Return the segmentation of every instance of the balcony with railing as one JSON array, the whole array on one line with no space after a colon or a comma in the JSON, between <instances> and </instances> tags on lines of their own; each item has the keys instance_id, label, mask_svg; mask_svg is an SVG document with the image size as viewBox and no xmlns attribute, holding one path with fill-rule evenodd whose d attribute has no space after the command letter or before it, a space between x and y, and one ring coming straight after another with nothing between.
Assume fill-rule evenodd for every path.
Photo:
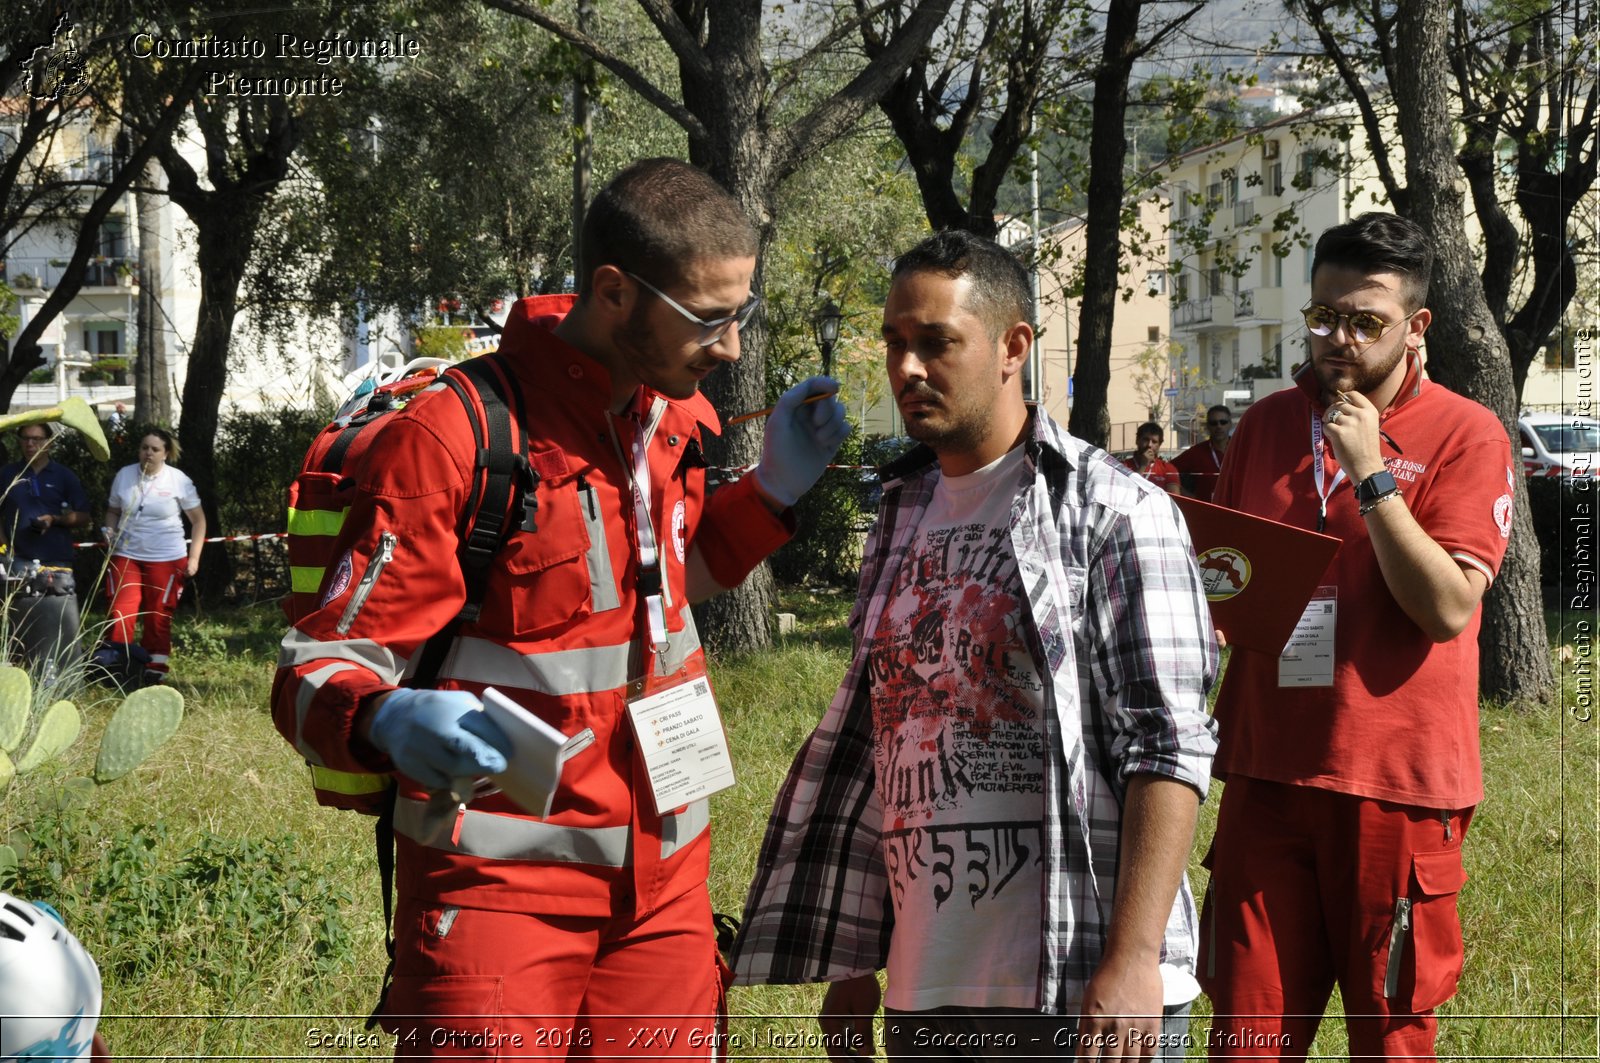
<instances>
[{"instance_id":1,"label":"balcony with railing","mask_svg":"<svg viewBox=\"0 0 1600 1063\"><path fill-rule=\"evenodd\" d=\"M1191 327L1211 321L1213 299L1209 297L1186 300L1177 305L1175 313L1175 324L1179 327Z\"/></svg>"},{"instance_id":2,"label":"balcony with railing","mask_svg":"<svg viewBox=\"0 0 1600 1063\"><path fill-rule=\"evenodd\" d=\"M1212 332L1232 327L1235 319L1233 302L1228 295L1197 298L1179 303L1175 309L1173 327L1194 332Z\"/></svg>"},{"instance_id":3,"label":"balcony with railing","mask_svg":"<svg viewBox=\"0 0 1600 1063\"><path fill-rule=\"evenodd\" d=\"M1236 294L1236 318L1240 320L1251 319L1269 322L1283 322L1284 296L1282 286L1263 286L1252 289L1242 290Z\"/></svg>"},{"instance_id":4,"label":"balcony with railing","mask_svg":"<svg viewBox=\"0 0 1600 1063\"><path fill-rule=\"evenodd\" d=\"M23 258L7 258L0 266L0 277L10 288L20 293L53 289L58 286L67 266L67 260L59 258ZM84 288L130 288L134 286L137 261L131 258L99 256L86 265L83 283Z\"/></svg>"}]
</instances>

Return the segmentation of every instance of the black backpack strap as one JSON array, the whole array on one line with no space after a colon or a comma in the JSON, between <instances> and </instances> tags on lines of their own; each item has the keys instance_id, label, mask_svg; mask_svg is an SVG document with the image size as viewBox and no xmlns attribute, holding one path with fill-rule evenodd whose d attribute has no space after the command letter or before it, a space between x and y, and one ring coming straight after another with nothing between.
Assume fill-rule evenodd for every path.
<instances>
[{"instance_id":1,"label":"black backpack strap","mask_svg":"<svg viewBox=\"0 0 1600 1063\"><path fill-rule=\"evenodd\" d=\"M320 464L320 471L338 474L342 472L342 467L347 452L356 437L371 419L365 418L350 421L341 429L337 438L327 452Z\"/></svg>"},{"instance_id":2,"label":"black backpack strap","mask_svg":"<svg viewBox=\"0 0 1600 1063\"><path fill-rule=\"evenodd\" d=\"M472 428L475 452L472 486L462 514L460 560L467 595L458 615L424 644L409 685L423 687L432 685L461 624L477 620L486 594L491 563L525 509L533 509L537 476L528 464L522 393L510 380L509 369L499 355L487 355L455 366L462 379L450 372L441 377L462 401ZM480 421L472 395L475 390L485 414ZM511 403L517 404L514 418Z\"/></svg>"},{"instance_id":3,"label":"black backpack strap","mask_svg":"<svg viewBox=\"0 0 1600 1063\"><path fill-rule=\"evenodd\" d=\"M496 355L466 361L458 367L462 376L475 386L485 411L483 428L486 438L478 453L475 467L480 473L474 485L476 507L468 503L468 521L462 540L461 563L467 582L467 600L461 618L468 621L476 619L486 585L488 567L521 516L523 499L536 487L527 458L526 434L519 430L523 422L521 389L510 386L509 367ZM457 389L465 404L469 401L456 380L446 377L451 386ZM517 402L515 425L510 401Z\"/></svg>"}]
</instances>

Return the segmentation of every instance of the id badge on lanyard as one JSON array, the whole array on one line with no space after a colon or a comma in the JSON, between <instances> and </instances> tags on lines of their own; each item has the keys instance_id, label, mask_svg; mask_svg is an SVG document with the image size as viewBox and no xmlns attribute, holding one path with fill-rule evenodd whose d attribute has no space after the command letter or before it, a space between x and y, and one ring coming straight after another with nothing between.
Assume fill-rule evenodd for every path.
<instances>
[{"instance_id":1,"label":"id badge on lanyard","mask_svg":"<svg viewBox=\"0 0 1600 1063\"><path fill-rule=\"evenodd\" d=\"M707 676L699 675L627 701L628 714L648 775L657 814L665 816L669 811L733 786L735 779L725 729Z\"/></svg>"},{"instance_id":2,"label":"id badge on lanyard","mask_svg":"<svg viewBox=\"0 0 1600 1063\"><path fill-rule=\"evenodd\" d=\"M1330 687L1334 684L1335 638L1337 615L1337 586L1319 586L1308 603L1280 657L1278 669L1278 686L1283 687Z\"/></svg>"},{"instance_id":3,"label":"id badge on lanyard","mask_svg":"<svg viewBox=\"0 0 1600 1063\"><path fill-rule=\"evenodd\" d=\"M640 592L655 663L647 675L629 685L628 716L645 764L658 816L734 785L732 762L723 723L708 679L700 669L683 669L678 676L665 677L663 671L669 646L664 617L664 575L650 512L650 478L644 425L635 419L629 468L639 547Z\"/></svg>"},{"instance_id":4,"label":"id badge on lanyard","mask_svg":"<svg viewBox=\"0 0 1600 1063\"><path fill-rule=\"evenodd\" d=\"M1337 611L1337 586L1319 586L1307 605L1279 659L1279 687L1333 686ZM1341 467L1327 483L1325 463L1326 445L1322 422L1313 408L1311 415L1312 474L1319 502L1318 533L1325 532L1328 501L1344 478L1344 471Z\"/></svg>"}]
</instances>

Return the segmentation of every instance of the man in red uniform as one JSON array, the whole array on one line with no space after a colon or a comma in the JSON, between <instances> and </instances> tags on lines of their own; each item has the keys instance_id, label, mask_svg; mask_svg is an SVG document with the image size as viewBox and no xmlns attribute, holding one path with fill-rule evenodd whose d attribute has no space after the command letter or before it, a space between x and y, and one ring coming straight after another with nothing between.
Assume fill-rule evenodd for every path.
<instances>
[{"instance_id":1,"label":"man in red uniform","mask_svg":"<svg viewBox=\"0 0 1600 1063\"><path fill-rule=\"evenodd\" d=\"M1395 215L1370 213L1324 232L1315 249L1311 302L1304 310L1312 354L1293 387L1256 403L1238 423L1216 494L1218 503L1339 537L1344 541L1282 658L1235 647L1215 710L1221 733L1217 767L1226 780L1211 859L1211 893L1202 924L1201 975L1218 1015L1208 1043L1214 1058L1305 1058L1334 982L1341 990L1352 1058L1432 1058L1437 1025L1432 1010L1453 995L1464 957L1455 901L1464 880L1460 845L1481 792L1477 687L1479 604L1504 554L1512 519L1510 447L1501 423L1488 409L1423 379L1418 348L1432 316L1425 305L1433 254L1425 233Z\"/></svg>"},{"instance_id":2,"label":"man in red uniform","mask_svg":"<svg viewBox=\"0 0 1600 1063\"><path fill-rule=\"evenodd\" d=\"M402 686L423 642L453 619L466 597L457 538L474 471L475 445L462 402L442 390L413 401L370 447L319 608L284 638L274 694L276 724L311 763L344 772L392 772L398 777L396 970L385 1013L400 1056L703 1055L720 991L707 887L708 819L705 799L659 808L630 712L654 694L684 694L683 711L720 730L689 605L739 581L792 532L791 505L817 480L848 429L837 399L800 404L837 386L817 377L786 392L768 423L760 466L707 498L700 438L720 425L698 383L739 353L740 328L752 315L756 234L734 201L705 174L673 159L633 164L598 194L585 219L579 294L519 301L500 344L523 396L535 508L495 557L479 618L462 624L432 690ZM507 770L507 736L478 708L484 687L493 686L568 736L590 728L596 741L567 761L548 817L535 818L499 792L473 797L473 778Z\"/></svg>"},{"instance_id":3,"label":"man in red uniform","mask_svg":"<svg viewBox=\"0 0 1600 1063\"><path fill-rule=\"evenodd\" d=\"M1208 438L1195 444L1181 453L1171 462L1179 472L1184 493L1201 501L1211 502L1217 483L1230 437L1231 413L1227 405L1210 406L1206 415Z\"/></svg>"},{"instance_id":4,"label":"man in red uniform","mask_svg":"<svg viewBox=\"0 0 1600 1063\"><path fill-rule=\"evenodd\" d=\"M1179 471L1173 464L1160 457L1160 449L1165 436L1161 426L1154 422L1147 422L1139 427L1136 433L1136 453L1124 462L1126 467L1142 475L1153 483L1170 493L1178 494L1180 483Z\"/></svg>"}]
</instances>

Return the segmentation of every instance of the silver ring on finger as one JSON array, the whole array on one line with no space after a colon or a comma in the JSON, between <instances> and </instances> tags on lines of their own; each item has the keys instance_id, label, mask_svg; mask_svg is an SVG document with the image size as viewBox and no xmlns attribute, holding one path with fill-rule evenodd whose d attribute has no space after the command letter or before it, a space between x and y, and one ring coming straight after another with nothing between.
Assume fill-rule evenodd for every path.
<instances>
[{"instance_id":1,"label":"silver ring on finger","mask_svg":"<svg viewBox=\"0 0 1600 1063\"><path fill-rule=\"evenodd\" d=\"M1329 414L1327 418L1327 423L1330 425L1336 423L1342 411L1336 407Z\"/></svg>"}]
</instances>

